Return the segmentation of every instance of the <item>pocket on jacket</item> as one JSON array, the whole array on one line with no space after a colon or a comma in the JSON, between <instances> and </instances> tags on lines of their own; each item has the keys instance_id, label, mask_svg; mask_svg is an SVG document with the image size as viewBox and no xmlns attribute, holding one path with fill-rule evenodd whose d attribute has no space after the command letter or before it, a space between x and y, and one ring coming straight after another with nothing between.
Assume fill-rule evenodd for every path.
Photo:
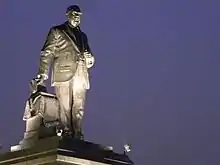
<instances>
[{"instance_id":1,"label":"pocket on jacket","mask_svg":"<svg viewBox=\"0 0 220 165\"><path fill-rule=\"evenodd\" d=\"M72 65L58 65L56 69L60 72L63 72L70 71L72 67L70 66Z\"/></svg>"}]
</instances>

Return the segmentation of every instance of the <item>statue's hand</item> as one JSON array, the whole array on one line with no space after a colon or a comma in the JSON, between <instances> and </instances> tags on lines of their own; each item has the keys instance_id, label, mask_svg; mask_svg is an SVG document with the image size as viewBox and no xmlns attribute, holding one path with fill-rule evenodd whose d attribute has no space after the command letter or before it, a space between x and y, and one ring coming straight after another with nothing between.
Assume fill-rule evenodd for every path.
<instances>
[{"instance_id":1,"label":"statue's hand","mask_svg":"<svg viewBox=\"0 0 220 165\"><path fill-rule=\"evenodd\" d=\"M39 87L44 86L44 83L46 79L47 81L47 76L43 75L37 75L36 78L35 77L32 81L31 79L30 85L31 93L36 93L39 89Z\"/></svg>"},{"instance_id":2,"label":"statue's hand","mask_svg":"<svg viewBox=\"0 0 220 165\"><path fill-rule=\"evenodd\" d=\"M36 81L37 85L43 85L46 80L48 79L47 75L41 74L40 75L36 75L38 76L34 79Z\"/></svg>"},{"instance_id":3,"label":"statue's hand","mask_svg":"<svg viewBox=\"0 0 220 165\"><path fill-rule=\"evenodd\" d=\"M94 64L95 60L94 55L93 57L90 53L86 52L87 53L84 53L85 60L87 68L91 68Z\"/></svg>"}]
</instances>

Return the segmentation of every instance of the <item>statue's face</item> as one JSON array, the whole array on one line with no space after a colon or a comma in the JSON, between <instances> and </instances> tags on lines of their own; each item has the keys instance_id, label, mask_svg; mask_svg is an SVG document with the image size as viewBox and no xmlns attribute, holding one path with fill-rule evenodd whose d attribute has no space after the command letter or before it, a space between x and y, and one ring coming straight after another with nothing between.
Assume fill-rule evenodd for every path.
<instances>
[{"instance_id":1,"label":"statue's face","mask_svg":"<svg viewBox=\"0 0 220 165\"><path fill-rule=\"evenodd\" d=\"M67 13L67 18L69 23L74 27L76 27L80 25L80 22L82 13L74 11L71 11Z\"/></svg>"}]
</instances>

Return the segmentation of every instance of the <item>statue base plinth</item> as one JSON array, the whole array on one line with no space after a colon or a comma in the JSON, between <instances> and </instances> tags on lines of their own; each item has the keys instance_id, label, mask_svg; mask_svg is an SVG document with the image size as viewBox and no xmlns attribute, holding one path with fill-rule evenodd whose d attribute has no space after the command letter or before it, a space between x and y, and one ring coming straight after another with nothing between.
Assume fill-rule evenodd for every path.
<instances>
[{"instance_id":1,"label":"statue base plinth","mask_svg":"<svg viewBox=\"0 0 220 165\"><path fill-rule=\"evenodd\" d=\"M6 153L0 156L0 164L11 165L11 164L16 165L26 164L45 165L53 165L57 164L61 165L65 164L65 165L69 164L76 165L124 165L134 165L127 155L115 153L114 151L105 149L103 146L89 142L80 140L77 140L70 137L60 137L56 136L54 137L46 138L38 141L35 145L31 146L26 146L22 144L15 146L11 147L12 152Z\"/></svg>"}]
</instances>

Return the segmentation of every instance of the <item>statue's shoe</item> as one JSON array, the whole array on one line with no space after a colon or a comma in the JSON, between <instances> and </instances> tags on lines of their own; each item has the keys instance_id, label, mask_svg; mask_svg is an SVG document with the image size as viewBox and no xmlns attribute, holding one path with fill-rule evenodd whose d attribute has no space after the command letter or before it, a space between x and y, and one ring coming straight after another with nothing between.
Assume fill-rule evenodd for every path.
<instances>
[{"instance_id":1,"label":"statue's shoe","mask_svg":"<svg viewBox=\"0 0 220 165\"><path fill-rule=\"evenodd\" d=\"M82 132L80 131L76 133L75 132L74 138L81 140L84 140L84 136Z\"/></svg>"}]
</instances>

